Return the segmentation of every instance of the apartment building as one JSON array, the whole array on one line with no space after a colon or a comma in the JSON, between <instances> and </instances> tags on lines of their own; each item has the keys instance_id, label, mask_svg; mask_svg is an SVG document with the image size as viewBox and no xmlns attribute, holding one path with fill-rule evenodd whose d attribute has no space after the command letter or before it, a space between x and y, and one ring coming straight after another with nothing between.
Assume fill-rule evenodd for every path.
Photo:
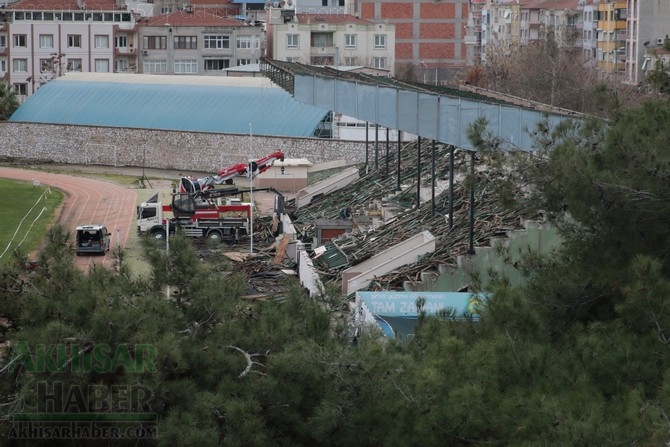
<instances>
[{"instance_id":1,"label":"apartment building","mask_svg":"<svg viewBox=\"0 0 670 447\"><path fill-rule=\"evenodd\" d=\"M346 14L320 14L302 13L281 15L281 11L269 11L268 33L268 56L274 59L313 65L346 66L367 66L393 75L395 63L395 25L375 23Z\"/></svg>"},{"instance_id":2,"label":"apartment building","mask_svg":"<svg viewBox=\"0 0 670 447\"><path fill-rule=\"evenodd\" d=\"M467 65L474 65L482 61L482 47L485 39L483 35L485 7L487 0L470 0L467 22L465 26L465 43L468 48L466 52L467 61Z\"/></svg>"},{"instance_id":3,"label":"apartment building","mask_svg":"<svg viewBox=\"0 0 670 447\"><path fill-rule=\"evenodd\" d=\"M666 40L670 35L670 1L627 0L627 29L625 69L625 83L636 85L643 81L646 73L654 68L658 59L666 62L670 53L665 45Z\"/></svg>"},{"instance_id":4,"label":"apartment building","mask_svg":"<svg viewBox=\"0 0 670 447\"><path fill-rule=\"evenodd\" d=\"M415 73L417 80L425 79L427 83L436 84L449 83L453 75L459 71L474 59L475 45L466 45L466 36L470 5L470 0L352 0L350 11L362 18L380 24L394 25L396 34L394 72L399 75Z\"/></svg>"},{"instance_id":5,"label":"apartment building","mask_svg":"<svg viewBox=\"0 0 670 447\"><path fill-rule=\"evenodd\" d=\"M502 47L506 47L517 44L525 45L538 40L545 39L548 32L552 32L554 38L560 45L577 46L582 46L584 37L582 33L585 18L585 1L575 0L509 0L505 2L493 3L485 8L486 18L485 24L488 36L487 42Z\"/></svg>"},{"instance_id":6,"label":"apartment building","mask_svg":"<svg viewBox=\"0 0 670 447\"><path fill-rule=\"evenodd\" d=\"M140 73L163 74L208 75L226 75L225 69L241 65L257 64L264 51L265 41L265 34L262 26L252 26L228 16L228 11L211 8L186 7L185 10L144 19L138 29L141 52L139 58Z\"/></svg>"},{"instance_id":7,"label":"apartment building","mask_svg":"<svg viewBox=\"0 0 670 447\"><path fill-rule=\"evenodd\" d=\"M137 61L134 49L138 17L117 4L114 0L33 0L24 0L8 5L0 14L0 77L9 83L17 93L21 102L45 83L67 71L108 72L120 67L130 68Z\"/></svg>"},{"instance_id":8,"label":"apartment building","mask_svg":"<svg viewBox=\"0 0 670 447\"><path fill-rule=\"evenodd\" d=\"M515 0L507 0L486 5L483 9L482 33L483 37L482 52L481 59L485 61L489 54L508 51L512 46L521 43L521 16L519 3ZM528 29L524 29L524 34Z\"/></svg>"},{"instance_id":9,"label":"apartment building","mask_svg":"<svg viewBox=\"0 0 670 447\"><path fill-rule=\"evenodd\" d=\"M601 1L598 5L597 38L597 44L596 61L598 70L602 73L602 77L611 80L620 81L624 80L626 52L627 26L627 1Z\"/></svg>"},{"instance_id":10,"label":"apartment building","mask_svg":"<svg viewBox=\"0 0 670 447\"><path fill-rule=\"evenodd\" d=\"M597 54L597 28L598 6L594 0L583 1L582 12L581 29L582 33L581 46L583 50L584 59L588 61L595 61Z\"/></svg>"}]
</instances>

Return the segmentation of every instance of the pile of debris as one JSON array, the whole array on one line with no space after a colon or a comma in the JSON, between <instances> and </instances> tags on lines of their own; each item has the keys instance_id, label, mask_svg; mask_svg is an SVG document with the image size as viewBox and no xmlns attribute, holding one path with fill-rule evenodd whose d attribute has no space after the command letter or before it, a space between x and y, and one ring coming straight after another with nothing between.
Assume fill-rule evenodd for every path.
<instances>
[{"instance_id":1,"label":"pile of debris","mask_svg":"<svg viewBox=\"0 0 670 447\"><path fill-rule=\"evenodd\" d=\"M423 272L437 272L440 264L456 267L458 257L467 253L470 247L470 189L464 180L470 170L470 154L463 151L455 151L454 169L455 179L453 195L453 227L449 229L449 192L435 193L435 206L429 198L416 207L417 189L417 166L420 166L420 185L422 190L431 186L433 154L430 147L423 144L421 158L417 160L417 142L402 147L400 158L401 191L397 191L397 157L383 158L376 170L361 173L358 180L342 189L319 198L310 204L295 211L294 222L302 240L309 243L314 240L315 230L314 222L318 219L336 219L342 215L342 210L350 210L354 220L363 215L384 217L379 224L366 228L356 225L353 230L330 240L325 245L326 250L339 252L340 256L331 256L326 260L313 259L323 282L341 283L341 272L394 245L426 230L436 238L436 250L423 256L414 264L405 266L377 279L367 289L402 290L404 281L418 282ZM475 190L475 219L473 233L474 246L488 245L491 238L512 230L522 228L522 220L536 216L523 216L518 212L503 208L490 191L491 183L499 174L483 169L476 169ZM451 146L439 144L435 148L435 183L448 181ZM370 211L381 203L388 209L396 209L395 217Z\"/></svg>"}]
</instances>

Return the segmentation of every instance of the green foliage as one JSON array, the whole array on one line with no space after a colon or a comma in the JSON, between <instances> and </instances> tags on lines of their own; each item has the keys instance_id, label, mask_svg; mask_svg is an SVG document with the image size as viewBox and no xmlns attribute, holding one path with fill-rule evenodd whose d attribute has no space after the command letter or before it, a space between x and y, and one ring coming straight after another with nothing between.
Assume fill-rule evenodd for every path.
<instances>
[{"instance_id":1,"label":"green foliage","mask_svg":"<svg viewBox=\"0 0 670 447\"><path fill-rule=\"evenodd\" d=\"M19 102L16 93L6 82L0 81L0 120L8 120L14 112L19 106Z\"/></svg>"},{"instance_id":2,"label":"green foliage","mask_svg":"<svg viewBox=\"0 0 670 447\"><path fill-rule=\"evenodd\" d=\"M670 91L670 63L664 63L660 59L656 61L653 69L646 75L646 81L655 93L656 92L666 96Z\"/></svg>"},{"instance_id":3,"label":"green foliage","mask_svg":"<svg viewBox=\"0 0 670 447\"><path fill-rule=\"evenodd\" d=\"M4 329L6 343L0 365L2 400L2 417L6 418L41 402L34 383L39 380L61 380L68 384L142 384L153 391L146 408L158 416L158 439L133 445L451 445L571 445L664 445L670 437L667 409L670 404L670 361L665 352L670 339L670 282L668 265L670 193L667 125L670 105L661 101L624 113L607 127L601 122L567 123L552 128L543 122L535 130L538 152L526 160L522 154L504 155L491 148L496 142L484 135L478 141L492 174L507 172L499 192L520 180L528 194L510 205L541 208L560 228L564 244L551 255L530 254L519 263L528 282L513 288L502 274L480 287L488 295L477 320L456 318L453 314L421 315L414 337L403 343L378 337L374 331L366 331L352 344L348 302L334 289L325 289L319 298L309 298L298 283L288 279L283 294L263 300L245 298L245 279L224 262L201 262L186 238L171 237L169 251L147 240L146 257L152 266L148 278L130 275L122 252L117 253L113 269L96 268L85 274L74 267L68 232L56 227L50 234L37 271L29 275L11 263L0 270L2 308L14 323ZM100 344L122 347L148 343L155 348L154 371L133 372L125 363L101 372L27 372L24 367L10 368L20 340L31 346L41 343Z\"/></svg>"}]
</instances>

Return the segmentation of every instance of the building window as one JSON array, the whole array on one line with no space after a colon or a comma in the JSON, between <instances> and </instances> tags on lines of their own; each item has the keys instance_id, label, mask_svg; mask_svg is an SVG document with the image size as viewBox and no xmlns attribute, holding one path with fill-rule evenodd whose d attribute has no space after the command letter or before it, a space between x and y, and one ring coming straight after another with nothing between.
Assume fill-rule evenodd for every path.
<instances>
[{"instance_id":1,"label":"building window","mask_svg":"<svg viewBox=\"0 0 670 447\"><path fill-rule=\"evenodd\" d=\"M334 57L330 56L315 56L310 58L310 65L334 65Z\"/></svg>"},{"instance_id":2,"label":"building window","mask_svg":"<svg viewBox=\"0 0 670 447\"><path fill-rule=\"evenodd\" d=\"M174 49L197 49L197 36L174 36Z\"/></svg>"},{"instance_id":3,"label":"building window","mask_svg":"<svg viewBox=\"0 0 670 447\"><path fill-rule=\"evenodd\" d=\"M172 12L172 7L161 7L160 10L160 14L167 14Z\"/></svg>"},{"instance_id":4,"label":"building window","mask_svg":"<svg viewBox=\"0 0 670 447\"><path fill-rule=\"evenodd\" d=\"M25 83L16 83L18 84L14 84L14 90L16 94L20 96L24 96L27 95L27 84Z\"/></svg>"},{"instance_id":5,"label":"building window","mask_svg":"<svg viewBox=\"0 0 670 447\"><path fill-rule=\"evenodd\" d=\"M230 39L228 35L204 35L204 49L230 49Z\"/></svg>"},{"instance_id":6,"label":"building window","mask_svg":"<svg viewBox=\"0 0 670 447\"><path fill-rule=\"evenodd\" d=\"M346 67L347 66L356 66L357 64L357 58L355 57L345 57L344 59Z\"/></svg>"},{"instance_id":7,"label":"building window","mask_svg":"<svg viewBox=\"0 0 670 447\"><path fill-rule=\"evenodd\" d=\"M125 72L129 71L129 67L128 60L126 59L118 59L116 60L115 61L115 71L118 72Z\"/></svg>"},{"instance_id":8,"label":"building window","mask_svg":"<svg viewBox=\"0 0 670 447\"><path fill-rule=\"evenodd\" d=\"M68 71L79 72L83 71L82 70L82 60L80 59L69 59L68 62L68 66L67 64Z\"/></svg>"},{"instance_id":9,"label":"building window","mask_svg":"<svg viewBox=\"0 0 670 447\"><path fill-rule=\"evenodd\" d=\"M311 47L333 47L333 33L311 33Z\"/></svg>"},{"instance_id":10,"label":"building window","mask_svg":"<svg viewBox=\"0 0 670 447\"><path fill-rule=\"evenodd\" d=\"M143 36L143 49L167 49L167 38L164 36Z\"/></svg>"},{"instance_id":11,"label":"building window","mask_svg":"<svg viewBox=\"0 0 670 447\"><path fill-rule=\"evenodd\" d=\"M6 35L2 34L0 34L0 49L3 49L7 47L7 44Z\"/></svg>"},{"instance_id":12,"label":"building window","mask_svg":"<svg viewBox=\"0 0 670 447\"><path fill-rule=\"evenodd\" d=\"M128 44L127 43L128 40L126 35L118 35L120 36L115 36L115 47L118 48L127 48Z\"/></svg>"},{"instance_id":13,"label":"building window","mask_svg":"<svg viewBox=\"0 0 670 447\"><path fill-rule=\"evenodd\" d=\"M386 48L386 35L384 34L377 34L379 35L374 35L374 48L377 49L382 49Z\"/></svg>"},{"instance_id":14,"label":"building window","mask_svg":"<svg viewBox=\"0 0 670 447\"><path fill-rule=\"evenodd\" d=\"M328 0L322 0L322 5L323 7L327 7L328 5Z\"/></svg>"},{"instance_id":15,"label":"building window","mask_svg":"<svg viewBox=\"0 0 670 447\"><path fill-rule=\"evenodd\" d=\"M16 47L27 47L27 35L23 34L15 34L13 37L13 46Z\"/></svg>"},{"instance_id":16,"label":"building window","mask_svg":"<svg viewBox=\"0 0 670 447\"><path fill-rule=\"evenodd\" d=\"M109 48L109 36L107 35L95 35L95 48Z\"/></svg>"},{"instance_id":17,"label":"building window","mask_svg":"<svg viewBox=\"0 0 670 447\"><path fill-rule=\"evenodd\" d=\"M297 34L288 34L287 37L287 48L298 48L299 46L299 35Z\"/></svg>"},{"instance_id":18,"label":"building window","mask_svg":"<svg viewBox=\"0 0 670 447\"><path fill-rule=\"evenodd\" d=\"M109 72L109 60L107 59L96 59L95 62L95 72Z\"/></svg>"},{"instance_id":19,"label":"building window","mask_svg":"<svg viewBox=\"0 0 670 447\"><path fill-rule=\"evenodd\" d=\"M357 42L356 35L354 34L346 34L345 37L345 47L348 48L352 48L352 49L356 48Z\"/></svg>"},{"instance_id":20,"label":"building window","mask_svg":"<svg viewBox=\"0 0 670 447\"><path fill-rule=\"evenodd\" d=\"M53 60L51 59L40 59L39 63L40 65L40 70L42 73L49 72L53 72Z\"/></svg>"},{"instance_id":21,"label":"building window","mask_svg":"<svg viewBox=\"0 0 670 447\"><path fill-rule=\"evenodd\" d=\"M81 48L81 35L69 35L67 36L68 46L70 48Z\"/></svg>"},{"instance_id":22,"label":"building window","mask_svg":"<svg viewBox=\"0 0 670 447\"><path fill-rule=\"evenodd\" d=\"M13 72L27 72L27 59L13 59Z\"/></svg>"},{"instance_id":23,"label":"building window","mask_svg":"<svg viewBox=\"0 0 670 447\"><path fill-rule=\"evenodd\" d=\"M40 48L53 48L53 35L49 34L41 34L39 37L39 44Z\"/></svg>"},{"instance_id":24,"label":"building window","mask_svg":"<svg viewBox=\"0 0 670 447\"><path fill-rule=\"evenodd\" d=\"M0 73L5 73L7 70L7 63L6 59L0 59Z\"/></svg>"},{"instance_id":25,"label":"building window","mask_svg":"<svg viewBox=\"0 0 670 447\"><path fill-rule=\"evenodd\" d=\"M163 74L167 73L167 60L143 60L143 72L151 74Z\"/></svg>"},{"instance_id":26,"label":"building window","mask_svg":"<svg viewBox=\"0 0 670 447\"><path fill-rule=\"evenodd\" d=\"M377 57L373 58L373 67L379 69L385 69L386 67L386 58L382 57Z\"/></svg>"},{"instance_id":27,"label":"building window","mask_svg":"<svg viewBox=\"0 0 670 447\"><path fill-rule=\"evenodd\" d=\"M236 40L236 47L239 49L251 49L252 47L252 36L238 36Z\"/></svg>"},{"instance_id":28,"label":"building window","mask_svg":"<svg viewBox=\"0 0 670 447\"><path fill-rule=\"evenodd\" d=\"M176 60L174 64L174 72L177 74L193 74L197 73L197 60Z\"/></svg>"},{"instance_id":29,"label":"building window","mask_svg":"<svg viewBox=\"0 0 670 447\"><path fill-rule=\"evenodd\" d=\"M204 63L204 67L205 71L219 71L229 67L230 63L229 59L205 59Z\"/></svg>"},{"instance_id":30,"label":"building window","mask_svg":"<svg viewBox=\"0 0 670 447\"><path fill-rule=\"evenodd\" d=\"M238 59L238 66L248 65L251 64L251 60L249 59Z\"/></svg>"}]
</instances>

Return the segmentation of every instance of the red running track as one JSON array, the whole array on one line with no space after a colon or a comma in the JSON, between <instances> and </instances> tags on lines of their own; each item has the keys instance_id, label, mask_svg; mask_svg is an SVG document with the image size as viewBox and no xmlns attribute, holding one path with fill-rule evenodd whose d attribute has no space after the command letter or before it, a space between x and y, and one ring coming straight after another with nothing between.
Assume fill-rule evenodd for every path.
<instances>
[{"instance_id":1,"label":"red running track","mask_svg":"<svg viewBox=\"0 0 670 447\"><path fill-rule=\"evenodd\" d=\"M43 185L58 189L64 193L65 197L58 216L58 223L73 231L77 225L92 224L102 224L106 225L111 234L111 246L126 246L135 217L137 194L131 189L108 182L65 175L28 170L0 167L0 177L28 181L33 181L37 180ZM85 269L95 262L102 263L107 266L111 265L111 256L78 256L75 260L76 265Z\"/></svg>"}]
</instances>

